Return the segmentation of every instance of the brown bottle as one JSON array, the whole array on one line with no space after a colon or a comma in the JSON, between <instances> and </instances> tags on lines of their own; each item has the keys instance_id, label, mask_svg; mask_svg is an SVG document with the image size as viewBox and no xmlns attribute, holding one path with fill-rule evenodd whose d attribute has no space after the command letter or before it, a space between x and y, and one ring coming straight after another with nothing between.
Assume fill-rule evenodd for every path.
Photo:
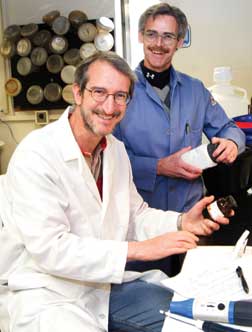
<instances>
[{"instance_id":1,"label":"brown bottle","mask_svg":"<svg viewBox=\"0 0 252 332\"><path fill-rule=\"evenodd\" d=\"M237 203L233 196L231 195L227 195L229 196L219 198L207 206L203 211L203 215L204 217L212 220L215 221L217 217L230 217L231 211L236 208L238 207Z\"/></svg>"}]
</instances>

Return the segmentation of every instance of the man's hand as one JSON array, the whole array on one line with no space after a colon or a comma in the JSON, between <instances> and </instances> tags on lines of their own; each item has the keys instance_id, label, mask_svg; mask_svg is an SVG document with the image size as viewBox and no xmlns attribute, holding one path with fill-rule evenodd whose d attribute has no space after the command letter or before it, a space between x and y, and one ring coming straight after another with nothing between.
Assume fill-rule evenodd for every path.
<instances>
[{"instance_id":1,"label":"man's hand","mask_svg":"<svg viewBox=\"0 0 252 332\"><path fill-rule=\"evenodd\" d=\"M238 148L236 144L232 141L224 138L213 137L211 141L214 144L219 144L213 154L213 157L217 157L218 155L217 162L227 163L231 163L234 162L237 157L238 153Z\"/></svg>"},{"instance_id":2,"label":"man's hand","mask_svg":"<svg viewBox=\"0 0 252 332\"><path fill-rule=\"evenodd\" d=\"M198 235L209 235L213 233L215 231L219 230L221 224L225 225L229 223L229 219L224 217L218 217L215 222L209 219L205 219L202 214L203 209L209 204L213 202L214 198L214 196L208 196L210 197L205 197L194 205L188 212L183 215L182 222L182 230L186 230ZM233 210L231 216L235 213L234 212Z\"/></svg>"},{"instance_id":3,"label":"man's hand","mask_svg":"<svg viewBox=\"0 0 252 332\"><path fill-rule=\"evenodd\" d=\"M195 248L199 239L198 237L191 233L186 231L180 231L167 233L144 241L134 242L128 242L128 254L127 261L135 260L148 261L153 260L157 260L171 255L185 253L189 249Z\"/></svg>"},{"instance_id":4,"label":"man's hand","mask_svg":"<svg viewBox=\"0 0 252 332\"><path fill-rule=\"evenodd\" d=\"M173 154L159 160L157 166L157 174L167 176L179 178L183 178L189 180L193 180L199 177L202 173L202 169L194 167L183 161L181 157L182 154L190 150L191 150L191 146L184 148Z\"/></svg>"}]
</instances>

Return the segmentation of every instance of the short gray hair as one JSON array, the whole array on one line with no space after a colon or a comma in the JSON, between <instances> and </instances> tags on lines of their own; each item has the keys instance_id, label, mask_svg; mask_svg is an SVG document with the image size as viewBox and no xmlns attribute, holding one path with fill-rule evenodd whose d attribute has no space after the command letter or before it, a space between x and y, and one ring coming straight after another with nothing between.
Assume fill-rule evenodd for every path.
<instances>
[{"instance_id":1,"label":"short gray hair","mask_svg":"<svg viewBox=\"0 0 252 332\"><path fill-rule=\"evenodd\" d=\"M136 77L134 73L131 69L126 61L114 52L110 51L111 52L97 52L93 55L84 60L77 68L75 72L74 83L78 84L81 92L83 92L89 79L88 74L88 70L91 64L97 61L106 62L110 64L114 68L121 73L129 78L130 82L129 94L131 98L132 96L136 79Z\"/></svg>"},{"instance_id":2,"label":"short gray hair","mask_svg":"<svg viewBox=\"0 0 252 332\"><path fill-rule=\"evenodd\" d=\"M152 6L145 10L145 11L140 17L138 27L138 31L142 33L144 32L145 26L147 21L150 17L154 19L158 16L161 15L165 15L174 17L177 23L178 27L178 40L183 38L185 37L188 25L187 19L185 15L179 8L172 6L171 6L167 3L161 3Z\"/></svg>"}]
</instances>

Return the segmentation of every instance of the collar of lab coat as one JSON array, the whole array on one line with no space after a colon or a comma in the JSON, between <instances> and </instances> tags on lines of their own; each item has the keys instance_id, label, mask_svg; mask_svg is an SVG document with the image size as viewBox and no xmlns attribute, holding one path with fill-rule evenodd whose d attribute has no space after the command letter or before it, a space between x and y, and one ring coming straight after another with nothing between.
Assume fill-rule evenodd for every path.
<instances>
[{"instance_id":1,"label":"collar of lab coat","mask_svg":"<svg viewBox=\"0 0 252 332\"><path fill-rule=\"evenodd\" d=\"M59 147L63 156L63 160L67 163L69 167L78 168L78 172L85 178L85 182L89 187L96 199L101 202L100 195L94 178L92 174L86 161L85 160L72 132L68 118L69 113L72 109L68 107L59 119L58 122L58 130L55 131L55 135L56 143ZM109 200L108 193L109 193L112 179L112 175L114 168L113 145L115 138L111 135L106 136L107 141L107 145L103 153L103 201L104 203Z\"/></svg>"}]
</instances>

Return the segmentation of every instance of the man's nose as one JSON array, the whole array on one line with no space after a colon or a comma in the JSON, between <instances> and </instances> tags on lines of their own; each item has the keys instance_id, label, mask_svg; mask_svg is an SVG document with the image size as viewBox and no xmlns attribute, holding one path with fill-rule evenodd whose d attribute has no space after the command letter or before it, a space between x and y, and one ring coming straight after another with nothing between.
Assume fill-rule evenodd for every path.
<instances>
[{"instance_id":1,"label":"man's nose","mask_svg":"<svg viewBox=\"0 0 252 332\"><path fill-rule=\"evenodd\" d=\"M114 99L114 95L108 95L106 99L103 104L103 108L106 114L113 114L115 110L116 106L115 100Z\"/></svg>"},{"instance_id":2,"label":"man's nose","mask_svg":"<svg viewBox=\"0 0 252 332\"><path fill-rule=\"evenodd\" d=\"M163 42L163 37L159 35L158 35L156 39L156 45L161 46Z\"/></svg>"}]
</instances>

